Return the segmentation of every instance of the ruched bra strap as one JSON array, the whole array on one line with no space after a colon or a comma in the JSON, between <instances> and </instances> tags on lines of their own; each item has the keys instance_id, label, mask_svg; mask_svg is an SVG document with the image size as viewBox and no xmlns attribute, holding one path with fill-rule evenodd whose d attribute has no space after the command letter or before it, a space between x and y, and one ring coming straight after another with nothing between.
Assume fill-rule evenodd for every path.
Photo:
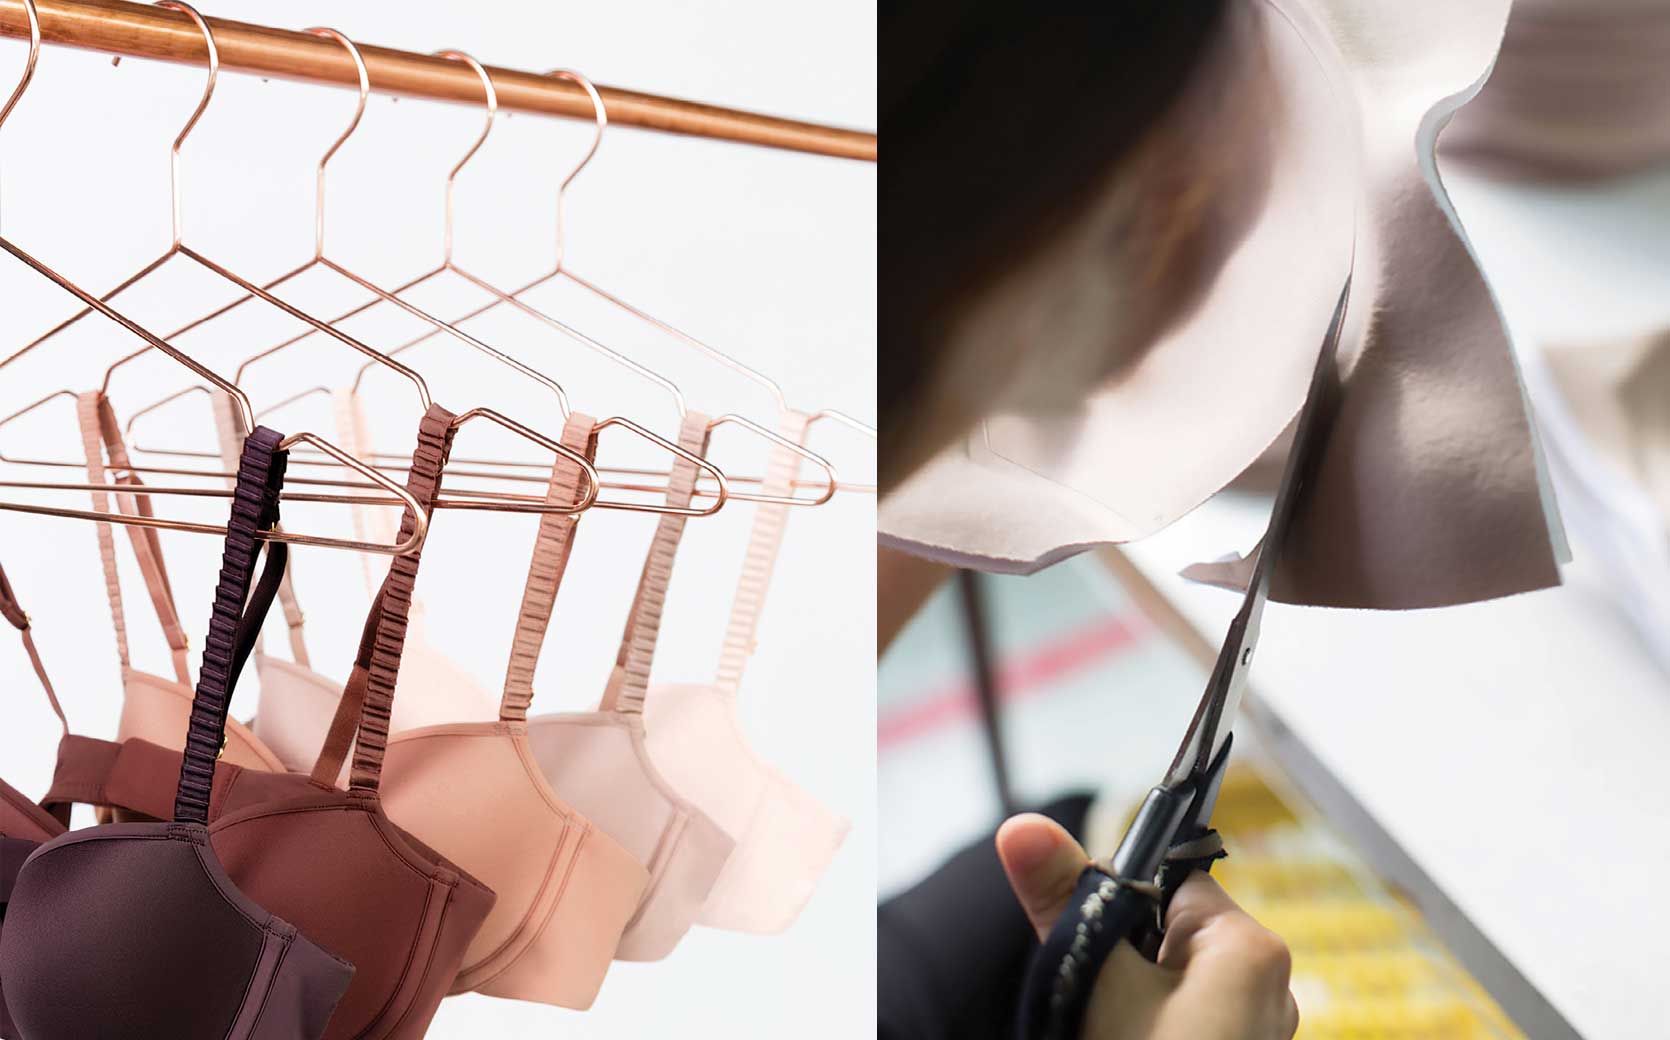
<instances>
[{"instance_id":1,"label":"ruched bra strap","mask_svg":"<svg viewBox=\"0 0 1670 1040\"><path fill-rule=\"evenodd\" d=\"M90 483L97 485L109 483L142 488L144 483L131 471L131 462L110 402L99 390L77 395L77 408ZM161 541L155 529L127 525L127 531L171 654L177 679L184 685L190 685L187 642L178 614L162 554ZM121 665L130 666L129 644L111 524L95 524ZM149 496L117 493L120 508L134 515L155 516ZM111 511L108 492L94 489L91 493L94 510L105 515ZM117 472L113 480L108 480L105 461L108 455L109 467Z\"/></svg>"},{"instance_id":2,"label":"ruched bra strap","mask_svg":"<svg viewBox=\"0 0 1670 1040\"><path fill-rule=\"evenodd\" d=\"M244 440L225 539L222 564L190 718L174 812L175 821L206 824L216 762L222 749L228 709L235 682L273 599L287 560L287 546L280 542L269 542L267 566L253 598L251 588L260 547L257 532L275 527L279 517L279 500L288 456L279 450L280 434L260 426Z\"/></svg>"},{"instance_id":3,"label":"ruched bra strap","mask_svg":"<svg viewBox=\"0 0 1670 1040\"><path fill-rule=\"evenodd\" d=\"M775 566L780 553L788 515L793 506L767 502L757 506L742 570L727 627L715 683L720 690L733 694L739 689L744 670L755 649L758 625ZM773 444L766 476L761 491L766 496L785 497L791 495L804 457L784 446ZM780 420L779 435L796 444L803 442L809 418L799 412L785 411Z\"/></svg>"},{"instance_id":4,"label":"ruched bra strap","mask_svg":"<svg viewBox=\"0 0 1670 1040\"><path fill-rule=\"evenodd\" d=\"M637 591L617 657L617 663L602 702L602 710L630 714L642 714L663 611L677 548L684 532L687 516L668 512L660 517L643 567ZM682 508L690 505L699 469L689 460L677 456L671 469L666 504ZM679 445L690 453L705 458L709 436L709 419L701 413L688 411L681 425Z\"/></svg>"},{"instance_id":5,"label":"ruched bra strap","mask_svg":"<svg viewBox=\"0 0 1670 1040\"><path fill-rule=\"evenodd\" d=\"M338 445L359 459L374 460L374 447L367 417L358 394L349 389L339 389L331 392ZM355 538L360 541L388 544L394 542L397 526L391 514L384 508L355 504L349 508ZM375 595L380 584L377 563L370 554L358 554L362 575L368 593Z\"/></svg>"},{"instance_id":6,"label":"ruched bra strap","mask_svg":"<svg viewBox=\"0 0 1670 1040\"><path fill-rule=\"evenodd\" d=\"M67 719L33 640L31 630L31 619L18 602L14 590L4 569L0 566L0 615L20 632L21 639L53 710L59 719L67 736L70 732Z\"/></svg>"},{"instance_id":7,"label":"ruched bra strap","mask_svg":"<svg viewBox=\"0 0 1670 1040\"><path fill-rule=\"evenodd\" d=\"M242 414L229 393L212 387L209 392L216 425L217 437L224 464L231 471L236 471L241 455L243 443L248 431L244 429ZM304 616L294 593L292 573L286 568L278 592L278 600L286 622L292 657L295 663L305 668L311 667L304 639ZM261 650L259 638L255 649Z\"/></svg>"},{"instance_id":8,"label":"ruched bra strap","mask_svg":"<svg viewBox=\"0 0 1670 1040\"><path fill-rule=\"evenodd\" d=\"M357 660L311 776L317 784L333 786L350 747L354 748L349 790L376 792L389 734L389 721L422 550L405 556L395 556L365 624ZM428 515L432 513L454 436L454 413L434 404L421 421L406 487ZM397 538L403 542L415 533L417 519L408 509L404 514Z\"/></svg>"},{"instance_id":9,"label":"ruched bra strap","mask_svg":"<svg viewBox=\"0 0 1670 1040\"><path fill-rule=\"evenodd\" d=\"M519 613L500 708L501 721L525 721L534 692L532 682L549 625L557 592L572 551L573 541L579 518L577 514L546 513L540 516L534 552ZM557 456L545 500L549 505L578 503L582 471L570 458ZM597 441L596 420L578 412L569 415L561 434L561 443L591 461L595 459Z\"/></svg>"}]
</instances>

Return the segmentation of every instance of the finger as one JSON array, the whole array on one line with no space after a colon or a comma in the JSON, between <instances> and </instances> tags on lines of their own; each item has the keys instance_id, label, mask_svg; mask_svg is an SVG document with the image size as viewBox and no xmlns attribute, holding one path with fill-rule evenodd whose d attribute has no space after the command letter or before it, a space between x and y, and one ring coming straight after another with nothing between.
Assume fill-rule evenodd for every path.
<instances>
[{"instance_id":1,"label":"finger","mask_svg":"<svg viewBox=\"0 0 1670 1040\"><path fill-rule=\"evenodd\" d=\"M1221 992L1242 994L1250 1006L1264 1009L1265 1021L1285 1028L1289 1023L1296 1029L1298 1012L1290 993L1292 958L1285 941L1261 925L1237 905L1214 879L1195 871L1179 889L1167 914L1167 932L1157 960L1162 967L1184 971L1207 988Z\"/></svg>"},{"instance_id":2,"label":"finger","mask_svg":"<svg viewBox=\"0 0 1670 1040\"><path fill-rule=\"evenodd\" d=\"M1062 826L1039 814L1022 814L1005 821L996 834L997 851L1012 888L1041 940L1046 936L1069 902L1080 875L1089 862L1089 858L1077 841Z\"/></svg>"}]
</instances>

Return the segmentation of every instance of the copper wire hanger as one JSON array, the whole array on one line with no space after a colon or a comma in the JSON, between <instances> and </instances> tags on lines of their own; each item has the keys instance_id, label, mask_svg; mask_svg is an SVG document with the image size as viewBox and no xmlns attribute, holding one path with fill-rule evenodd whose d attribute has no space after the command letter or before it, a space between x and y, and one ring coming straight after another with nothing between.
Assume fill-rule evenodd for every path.
<instances>
[{"instance_id":1,"label":"copper wire hanger","mask_svg":"<svg viewBox=\"0 0 1670 1040\"><path fill-rule=\"evenodd\" d=\"M568 326L504 294L486 282L457 265L453 258L455 181L458 174L480 149L494 125L498 105L496 89L484 67L473 57L455 49L436 52L441 57L468 64L483 82L486 118L481 134L448 175L445 191L445 229L442 271L449 271L518 308L666 390L671 395L681 419L687 412L681 391L670 380L638 364ZM710 432L721 426L735 424L808 460L826 472L825 491L814 499L730 490L729 497L747 501L817 506L831 499L839 482L832 466L821 457L743 417L729 413L709 420L706 429ZM598 430L620 423L670 449L674 446L627 419L618 416L599 421ZM365 67L356 47L339 36L353 55L361 75L361 105L370 88ZM368 368L362 366L349 389L355 394ZM423 337L395 349L391 354L403 351L430 337ZM565 397L558 400L565 419L569 412ZM510 364L527 375L533 371L520 363ZM718 476L718 468L706 463L700 467ZM691 510L689 515L706 515L715 509ZM697 486L696 496L714 495ZM643 508L631 502L628 507Z\"/></svg>"},{"instance_id":2,"label":"copper wire hanger","mask_svg":"<svg viewBox=\"0 0 1670 1040\"><path fill-rule=\"evenodd\" d=\"M628 302L574 273L566 264L565 215L567 189L597 153L609 122L605 102L588 77L574 70L556 69L546 75L571 82L585 91L593 103L596 129L590 146L577 165L558 184L556 215L556 261L552 271L506 294L470 273L453 266L453 270L494 296L490 303L456 320L459 324L507 302L584 341L565 325L528 306L520 297L538 286L561 278L665 333L709 358L765 388L776 402L779 413L792 411L781 385L767 375ZM835 421L876 442L876 429L838 409L821 409L807 415L807 428L819 421ZM457 55L475 69L484 82L489 104L489 130L497 97L487 71L467 55ZM447 203L447 258L451 262L452 182L449 177ZM839 490L874 494L875 484L841 483ZM405 350L409 343L391 350L391 355ZM801 500L798 504L821 504L827 496L815 502ZM823 482L796 480L796 486ZM755 497L754 501L781 501L765 497ZM368 367L363 365L355 380L363 376ZM486 140L485 129L477 147Z\"/></svg>"},{"instance_id":3,"label":"copper wire hanger","mask_svg":"<svg viewBox=\"0 0 1670 1040\"><path fill-rule=\"evenodd\" d=\"M284 437L279 446L282 451L302 442L324 451L386 489L412 510L417 521L410 537L394 545L308 535L274 529L259 530L255 535L265 540L395 555L411 554L421 546L427 533L427 521L419 502L405 489L315 434L303 432ZM249 399L232 384L101 301L0 234L0 247L87 305L231 395L243 418L254 424ZM225 536L227 527L112 511L106 512L0 501L0 510L37 515L65 517L131 526ZM183 494L205 497L233 497L232 489L164 489L122 484L74 484L3 482L0 486L66 490L105 490L118 496L144 494ZM35 0L22 0L30 27L30 50L22 77L0 111L0 126L5 123L32 81L41 48L41 30ZM16 414L25 414L68 392L59 390Z\"/></svg>"},{"instance_id":4,"label":"copper wire hanger","mask_svg":"<svg viewBox=\"0 0 1670 1040\"><path fill-rule=\"evenodd\" d=\"M209 61L203 97L171 149L175 249L244 289L248 296L259 297L327 335L371 357L371 363L386 366L412 382L425 411L434 404L422 375L375 349L288 304L200 254L181 241L181 197L178 174L180 148L212 100L219 69L218 50L211 27L195 9L181 0L159 0L157 5L178 10L190 17L203 35ZM595 467L579 453L490 408L477 407L458 415L451 424L456 429L475 419L485 419L577 464L584 472L587 488L576 503L552 505L532 496L517 497L475 492L471 498L438 497L437 508L530 512L581 512L595 503L600 485ZM118 360L105 374L105 390L115 369L143 354L143 349ZM314 260L287 273L286 279L310 268ZM247 359L234 377L234 386L240 381ZM247 402L241 414L252 422ZM320 186L323 182L323 161L320 170ZM319 256L315 261L329 263Z\"/></svg>"},{"instance_id":5,"label":"copper wire hanger","mask_svg":"<svg viewBox=\"0 0 1670 1040\"><path fill-rule=\"evenodd\" d=\"M358 104L349 125L325 152L316 169L315 253L311 259L285 276L290 278L318 264L376 294L377 298L346 315L350 317L382 302L389 302L434 326L436 332L446 332L554 392L562 415L569 415L568 397L561 386L554 380L405 301L324 255L324 208L327 163L356 130L365 111L370 93L369 74L358 48L347 37L333 29L315 28L306 31L338 41L349 51L359 74ZM721 509L729 495L724 474L715 466L624 417L613 417L597 424L598 430L618 425L711 474L720 486L711 504L699 508L657 503L599 500L598 487L618 486L641 491L665 491L664 487L600 484L595 467L577 454L489 409L476 409L459 419L486 417L584 465L593 486L586 499L587 507L705 516ZM318 326L242 361L232 380L240 385L247 367L321 330ZM540 497L504 495L477 491L469 493L476 499L501 503L520 502L539 505L538 511L553 511ZM136 418L203 387L182 390L140 410L129 422L129 429ZM466 504L464 499L442 499L439 504L452 508L493 508L485 503ZM211 453L135 448L160 453L213 457ZM444 266L405 284L403 290L445 270ZM210 42L211 62L214 58L212 37L206 23L196 19ZM497 476L488 472L451 470L456 475ZM373 363L389 361L387 356L373 351ZM405 367L391 364L398 372Z\"/></svg>"},{"instance_id":6,"label":"copper wire hanger","mask_svg":"<svg viewBox=\"0 0 1670 1040\"><path fill-rule=\"evenodd\" d=\"M683 394L672 381L547 314L502 291L458 265L453 258L455 177L482 147L493 127L498 109L497 91L486 68L471 56L458 50L438 51L438 56L468 64L483 84L485 117L483 130L473 146L448 175L445 194L445 230L443 267L493 296L497 302L508 303L529 316L624 367L668 392L681 419L687 412ZM707 431L732 423L767 441L809 460L825 472L824 491L816 498L802 498L791 494L785 496L733 491L733 498L752 502L810 506L820 505L832 499L840 482L832 465L820 456L742 416L731 413L708 420ZM595 154L597 142L594 138L592 146L562 183L566 187ZM349 390L355 393L368 368L362 366ZM600 121L605 118L594 88L590 89ZM394 349L396 354L429 337L425 337Z\"/></svg>"},{"instance_id":7,"label":"copper wire hanger","mask_svg":"<svg viewBox=\"0 0 1670 1040\"><path fill-rule=\"evenodd\" d=\"M582 455L488 408L473 408L452 420L455 429L477 418L486 419L580 465L587 483L577 502L552 504L533 496L505 496L477 492L476 500L439 497L436 507L544 513L576 513L590 507L597 497L599 482L595 468ZM245 431L255 428L252 406L243 390L204 366L0 236L0 246L83 301L89 313L96 310L147 342L146 347L117 361L106 373L99 393L105 394L114 369L155 347L231 396ZM203 113L213 92L220 62L211 31L195 10L177 0L162 0L158 5L181 10L194 20L204 33L210 62L205 94L172 148L173 211L176 243L162 261L177 253L188 255L262 298L271 298L180 243L179 148ZM314 434L305 432L287 437L282 447L308 443L335 462L364 474L372 484L394 494L395 498L291 493L289 500L373 504L399 504L420 511L416 500L403 486ZM422 515L412 537L394 547L341 539L323 539L313 536L283 536L283 541L406 555L421 546L427 523ZM2 124L31 82L39 52L38 18L32 0L24 0L32 23L32 48L23 78L0 114ZM177 488L124 485L108 488L121 494L176 495L196 497L230 497L233 491L226 488ZM225 528L117 514L111 522L222 534ZM379 354L374 349L326 330L412 379L427 410L431 404L426 386L417 373ZM99 519L107 514L0 503L0 509ZM0 486L41 489L100 490L97 485L9 481L0 481ZM232 474L128 465L124 472L160 472L192 476L230 478ZM74 393L61 389L0 421L0 428L63 394ZM292 477L286 483L365 488L367 484ZM80 467L81 463L11 458L0 452L0 460L18 464ZM279 306L314 324L314 320L275 300ZM33 348L28 347L0 363L0 368ZM160 267L161 259L146 268L147 273Z\"/></svg>"}]
</instances>

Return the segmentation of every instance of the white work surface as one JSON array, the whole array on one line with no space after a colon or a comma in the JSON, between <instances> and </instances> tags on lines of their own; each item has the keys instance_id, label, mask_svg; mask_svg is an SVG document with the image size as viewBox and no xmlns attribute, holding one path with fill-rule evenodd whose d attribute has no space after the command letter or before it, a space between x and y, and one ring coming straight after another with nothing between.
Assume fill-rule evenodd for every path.
<instances>
[{"instance_id":1,"label":"white work surface","mask_svg":"<svg viewBox=\"0 0 1670 1040\"><path fill-rule=\"evenodd\" d=\"M1670 858L1664 749L1670 745L1670 682L1608 596L1605 582L1576 539L1563 588L1465 607L1396 613L1269 607L1251 681L1261 703L1304 744L1339 785L1571 1027L1588 1040L1639 1040L1670 1035L1670 1002L1663 975L1670 958L1670 892L1661 875ZM1453 182L1456 202L1522 350L1542 337L1618 333L1670 318L1670 177L1660 175L1584 194ZM1175 573L1188 562L1251 548L1268 517L1268 499L1221 496L1157 536L1126 548L1131 559L1215 646L1239 601L1233 594L1184 582Z\"/></svg>"}]
</instances>

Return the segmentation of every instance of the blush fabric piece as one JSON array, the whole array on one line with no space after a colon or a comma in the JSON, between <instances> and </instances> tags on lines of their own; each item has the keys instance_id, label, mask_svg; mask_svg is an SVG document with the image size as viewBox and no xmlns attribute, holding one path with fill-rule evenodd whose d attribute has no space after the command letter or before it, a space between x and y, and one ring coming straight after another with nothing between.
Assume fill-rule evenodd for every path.
<instances>
[{"instance_id":1,"label":"blush fabric piece","mask_svg":"<svg viewBox=\"0 0 1670 1040\"><path fill-rule=\"evenodd\" d=\"M366 624L358 657L312 774L268 773L218 762L203 794L213 849L238 887L356 965L355 978L330 1021L325 1040L376 1037L386 1040L415 1040L424 1034L441 1000L451 988L466 950L494 903L492 890L388 819L378 792L409 601L421 557L395 557ZM155 812L165 777L180 770L178 754L140 741L110 743L73 737L60 746L59 769L45 804L74 799L119 807L140 816ZM453 414L437 406L422 418L407 487L427 513L432 511L453 433ZM333 786L352 750L348 790ZM408 511L398 535L402 541L414 532L417 518Z\"/></svg>"},{"instance_id":2,"label":"blush fabric piece","mask_svg":"<svg viewBox=\"0 0 1670 1040\"><path fill-rule=\"evenodd\" d=\"M597 712L544 714L527 721L527 742L552 789L648 868L650 882L615 952L616 959L642 961L665 958L694 923L735 846L734 840L661 773L648 750L644 715L651 667L668 583L687 517L665 513L658 521L611 677ZM681 457L673 463L666 503L678 507L689 506L697 475L696 466ZM679 445L696 456L706 455L708 418L691 410L682 420ZM530 645L525 649L536 657L544 628L518 630ZM530 594L554 599L554 581L547 591L530 583ZM549 616L549 602L535 612Z\"/></svg>"},{"instance_id":3,"label":"blush fabric piece","mask_svg":"<svg viewBox=\"0 0 1670 1040\"><path fill-rule=\"evenodd\" d=\"M1664 403L1670 390L1670 332L1658 330L1616 340L1551 343L1524 356L1525 371L1547 438L1550 460L1576 542L1584 546L1584 557L1596 568L1608 597L1626 614L1659 666L1670 672L1670 523L1670 428Z\"/></svg>"},{"instance_id":4,"label":"blush fabric piece","mask_svg":"<svg viewBox=\"0 0 1670 1040\"><path fill-rule=\"evenodd\" d=\"M212 848L206 826L208 793L233 685L246 655L244 603L256 618L269 607L273 586L266 578L281 573L286 554L279 543L270 544L267 575L249 600L259 544L255 533L276 523L284 466L279 434L262 427L251 435L240 465L222 566L170 822L112 824L69 833L40 846L25 862L13 887L5 931L0 937L0 974L19 1033L28 1040L80 1040L92 1036L119 1036L136 1040L318 1040L354 971L235 885Z\"/></svg>"},{"instance_id":5,"label":"blush fabric piece","mask_svg":"<svg viewBox=\"0 0 1670 1040\"><path fill-rule=\"evenodd\" d=\"M1649 168L1670 158L1670 15L1662 0L1515 0L1495 70L1480 95L1461 112L1441 146L1440 155L1475 164L1495 175L1551 181L1575 181L1614 176Z\"/></svg>"},{"instance_id":6,"label":"blush fabric piece","mask_svg":"<svg viewBox=\"0 0 1670 1040\"><path fill-rule=\"evenodd\" d=\"M124 606L111 524L97 523L96 530L114 627L123 683L123 702L117 730L117 740L141 739L173 748L182 748L194 699L187 660L187 640L181 626L157 531L139 527L126 527L150 598L171 651L176 674L174 681L136 669L131 664ZM116 476L110 482L120 485L143 486L132 470L125 443L108 398L98 390L77 396L77 406L90 484L107 483L106 457ZM285 765L249 729L233 719L226 720L224 759L238 765L281 772ZM131 513L154 515L148 496L119 495L122 508ZM95 511L103 513L110 511L109 494L98 490L91 492ZM236 455L230 468L237 469Z\"/></svg>"},{"instance_id":7,"label":"blush fabric piece","mask_svg":"<svg viewBox=\"0 0 1670 1040\"><path fill-rule=\"evenodd\" d=\"M1167 525L1227 484L1278 436L1296 414L1339 287L1354 268L1353 302L1340 346L1347 373L1341 411L1311 492L1299 510L1271 594L1282 602L1398 610L1468 602L1553 586L1567 549L1514 357L1490 292L1438 176L1434 151L1438 134L1489 73L1507 16L1507 0L1453 6L1436 0L1390 5L1364 0L1268 0L1259 8L1281 102L1264 210L1227 258L1206 299L1118 379L1089 392L1066 386L1058 415L1001 414L882 500L881 544L967 567L1024 574L1092 547L1140 538Z\"/></svg>"},{"instance_id":8,"label":"blush fabric piece","mask_svg":"<svg viewBox=\"0 0 1670 1040\"><path fill-rule=\"evenodd\" d=\"M657 686L644 701L645 730L650 757L671 783L738 842L696 919L704 926L762 934L778 933L794 923L850 828L850 822L831 810L756 753L745 735L737 707L743 673L754 650L759 620L792 506L761 502L756 513L716 675L713 684ZM791 493L802 457L780 446L773 448L762 494L783 497ZM788 411L781 420L779 434L798 444L806 434L807 416Z\"/></svg>"},{"instance_id":9,"label":"blush fabric piece","mask_svg":"<svg viewBox=\"0 0 1670 1040\"><path fill-rule=\"evenodd\" d=\"M568 804L547 778L529 744L527 713L533 697L532 680L557 590L571 553L578 515L542 514L496 722L443 724L404 731L390 738L381 787L388 809L404 826L492 886L499 898L465 955L453 989L585 1010L591 1005L650 882L649 870L619 843ZM582 470L559 456L545 500L554 506L578 501ZM590 459L596 454L595 419L572 412L561 434L562 444Z\"/></svg>"}]
</instances>

